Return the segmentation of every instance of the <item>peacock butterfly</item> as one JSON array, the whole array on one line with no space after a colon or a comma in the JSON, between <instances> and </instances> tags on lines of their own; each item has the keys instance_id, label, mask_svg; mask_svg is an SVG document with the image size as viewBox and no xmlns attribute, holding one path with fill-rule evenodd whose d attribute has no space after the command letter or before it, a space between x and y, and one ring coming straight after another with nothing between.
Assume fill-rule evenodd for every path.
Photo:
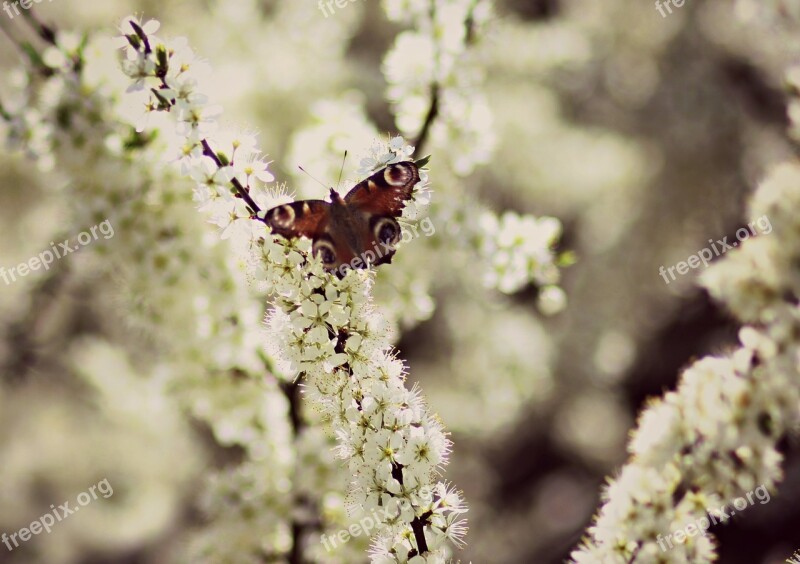
<instances>
[{"instance_id":1,"label":"peacock butterfly","mask_svg":"<svg viewBox=\"0 0 800 564\"><path fill-rule=\"evenodd\" d=\"M395 246L401 239L401 228L397 220L406 204L412 197L414 186L420 181L419 168L427 162L427 158L417 162L405 161L389 165L357 184L342 198L334 189L330 189L330 202L322 200L303 200L277 206L265 212L265 222L271 227L272 232L286 238L307 237L312 240L312 253L320 258L325 269L343 274L347 268L366 268L390 262L396 251Z\"/></svg>"}]
</instances>

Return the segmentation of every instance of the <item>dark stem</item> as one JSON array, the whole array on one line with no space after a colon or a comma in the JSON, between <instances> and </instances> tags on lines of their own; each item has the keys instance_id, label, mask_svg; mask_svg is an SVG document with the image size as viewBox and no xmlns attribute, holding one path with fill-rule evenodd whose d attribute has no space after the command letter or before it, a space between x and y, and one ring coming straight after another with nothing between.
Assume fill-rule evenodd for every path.
<instances>
[{"instance_id":1,"label":"dark stem","mask_svg":"<svg viewBox=\"0 0 800 564\"><path fill-rule=\"evenodd\" d=\"M418 154L422 154L422 149L427 141L430 133L430 129L438 115L439 111L439 96L440 86L436 83L431 84L431 102L423 125L414 143L415 151Z\"/></svg>"},{"instance_id":2,"label":"dark stem","mask_svg":"<svg viewBox=\"0 0 800 564\"><path fill-rule=\"evenodd\" d=\"M31 26L41 39L53 46L57 46L56 37L56 32L54 28L46 24L40 20L34 10L32 9L25 10L23 14L26 22Z\"/></svg>"},{"instance_id":3,"label":"dark stem","mask_svg":"<svg viewBox=\"0 0 800 564\"><path fill-rule=\"evenodd\" d=\"M42 371L42 365L48 361L46 349L42 344L42 328L48 324L44 321L51 319L72 282L72 272L67 261L57 261L50 271L49 276L37 283L30 293L30 302L25 317L15 320L2 327L3 340L10 344L9 353L0 368L0 382L11 383L23 382L29 375Z\"/></svg>"},{"instance_id":4,"label":"dark stem","mask_svg":"<svg viewBox=\"0 0 800 564\"><path fill-rule=\"evenodd\" d=\"M474 17L474 12L479 0L474 0L472 4L469 9L465 23L466 30L465 39L465 46L469 46L473 44L476 38L475 35L475 31L476 23Z\"/></svg>"},{"instance_id":5,"label":"dark stem","mask_svg":"<svg viewBox=\"0 0 800 564\"><path fill-rule=\"evenodd\" d=\"M411 527L414 534L417 547L417 554L422 555L429 551L424 533L425 522L422 517L416 516L411 523ZM392 467L392 477L398 481L403 486L403 482L402 465L393 462Z\"/></svg>"},{"instance_id":6,"label":"dark stem","mask_svg":"<svg viewBox=\"0 0 800 564\"><path fill-rule=\"evenodd\" d=\"M289 404L289 414L293 432L295 436L299 435L305 425L302 419L300 385L296 382L280 382L280 388L286 397Z\"/></svg>"},{"instance_id":7,"label":"dark stem","mask_svg":"<svg viewBox=\"0 0 800 564\"><path fill-rule=\"evenodd\" d=\"M240 183L238 179L234 177L231 181L231 183L236 190L238 195L246 202L251 212L255 218L263 222L266 221L257 215L262 211L249 194L246 188ZM224 165L217 155L211 148L207 140L203 139L201 142L203 149L203 154L213 160L218 168L222 168Z\"/></svg>"},{"instance_id":8,"label":"dark stem","mask_svg":"<svg viewBox=\"0 0 800 564\"><path fill-rule=\"evenodd\" d=\"M289 406L289 416L292 427L293 441L297 441L305 425L302 414L301 390L299 384L295 382L280 382L280 387L287 399ZM303 540L307 531L315 528L315 523L305 523L295 517L291 522L292 546L286 557L288 564L303 564L305 561L303 557ZM311 503L305 496L295 496L294 504L296 506ZM321 527L321 522L316 525Z\"/></svg>"},{"instance_id":9,"label":"dark stem","mask_svg":"<svg viewBox=\"0 0 800 564\"><path fill-rule=\"evenodd\" d=\"M428 111L421 129L414 143L415 151L418 154L423 154L422 148L424 147L428 139L430 132L432 126L438 116L439 109L441 85L437 82L431 83L431 99ZM465 43L465 47L472 45L475 40L475 28L474 11L478 2L475 0L471 5L464 23L466 30ZM435 20L435 2L431 1L430 16L431 20ZM437 67L438 65L438 56L437 58Z\"/></svg>"},{"instance_id":10,"label":"dark stem","mask_svg":"<svg viewBox=\"0 0 800 564\"><path fill-rule=\"evenodd\" d=\"M411 523L412 530L414 534L418 549L420 555L427 553L429 549L428 548L424 533L424 525L419 517L415 517Z\"/></svg>"},{"instance_id":11,"label":"dark stem","mask_svg":"<svg viewBox=\"0 0 800 564\"><path fill-rule=\"evenodd\" d=\"M138 24L134 20L130 20L129 23L143 43L144 47L144 54L149 55L152 51L148 36Z\"/></svg>"},{"instance_id":12,"label":"dark stem","mask_svg":"<svg viewBox=\"0 0 800 564\"><path fill-rule=\"evenodd\" d=\"M297 521L293 519L291 526L292 542L292 546L287 558L287 562L290 564L303 564L302 549L302 545L301 545L303 533L303 526Z\"/></svg>"}]
</instances>

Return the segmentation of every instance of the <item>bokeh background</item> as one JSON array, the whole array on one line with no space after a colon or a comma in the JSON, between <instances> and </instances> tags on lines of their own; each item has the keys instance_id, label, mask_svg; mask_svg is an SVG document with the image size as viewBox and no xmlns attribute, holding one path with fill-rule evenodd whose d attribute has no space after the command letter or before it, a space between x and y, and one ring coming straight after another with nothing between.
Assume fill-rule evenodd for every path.
<instances>
[{"instance_id":1,"label":"bokeh background","mask_svg":"<svg viewBox=\"0 0 800 564\"><path fill-rule=\"evenodd\" d=\"M578 543L598 504L602 484L626 459L625 443L646 398L674 387L681 368L696 357L725 350L735 342L737 324L696 285L697 270L667 285L657 273L746 224L745 201L768 169L796 154L787 115L791 95L783 76L800 52L800 23L796 2L692 0L663 18L651 2L568 0L498 0L464 66L481 77L469 86L475 96L485 97L487 114L464 137L444 130L429 143L437 236L404 250L401 264L383 267L377 282L380 301L396 319L399 354L456 445L445 477L463 490L470 507L468 545L455 556L467 563L546 563L563 561ZM211 473L235 466L243 454L155 385L161 375L150 368L166 354L129 309L132 288L102 268L103 257L83 251L0 289L0 531L12 532L106 477L115 493L9 554L0 545L0 562L162 562L191 559L187 548L212 520L201 494ZM387 100L384 56L406 24L388 19L379 0L357 1L325 17L312 0L86 2L54 0L34 6L40 18L60 29L110 35L127 13L160 19L164 35L182 35L213 68L214 92L229 122L257 132L275 175L300 195L321 197L322 188L296 171L299 163L328 184L336 180L343 150L353 153L343 176L354 181L359 152L374 132L396 134L396 107ZM493 284L480 255L463 251L483 210L556 217L563 227L557 253L574 253L574 264L559 270L567 307L544 316L539 284L525 282L505 291ZM10 149L0 153L0 265L9 268L77 231L67 210L81 205L66 188L70 175ZM720 563L782 562L800 547L800 458L796 439L784 441L786 479L768 504L754 506L727 526L718 528ZM18 86L21 55L6 35L0 36L0 101ZM26 34L23 22L0 11L0 26L12 34ZM243 549L233 561L285 561ZM220 528L210 537L224 544L241 532ZM115 180L98 169L97 184ZM103 243L113 256L116 236ZM357 550L340 561L360 561Z\"/></svg>"}]
</instances>

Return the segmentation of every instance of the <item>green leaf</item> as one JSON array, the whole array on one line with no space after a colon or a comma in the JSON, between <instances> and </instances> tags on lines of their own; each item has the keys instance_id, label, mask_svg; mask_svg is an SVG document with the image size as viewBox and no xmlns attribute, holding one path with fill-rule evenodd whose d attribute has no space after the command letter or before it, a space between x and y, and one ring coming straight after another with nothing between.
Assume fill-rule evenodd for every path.
<instances>
[{"instance_id":1,"label":"green leaf","mask_svg":"<svg viewBox=\"0 0 800 564\"><path fill-rule=\"evenodd\" d=\"M424 157L423 158L416 161L415 162L418 168L422 168L426 166L430 160L432 155L428 155Z\"/></svg>"},{"instance_id":2,"label":"green leaf","mask_svg":"<svg viewBox=\"0 0 800 564\"><path fill-rule=\"evenodd\" d=\"M156 76L161 77L166 77L168 70L168 56L166 48L163 44L159 44L156 48Z\"/></svg>"},{"instance_id":3,"label":"green leaf","mask_svg":"<svg viewBox=\"0 0 800 564\"><path fill-rule=\"evenodd\" d=\"M124 141L124 148L128 151L138 150L146 147L157 138L158 134L157 130L149 133L145 132L137 132L135 128L131 127L127 137Z\"/></svg>"},{"instance_id":4,"label":"green leaf","mask_svg":"<svg viewBox=\"0 0 800 564\"><path fill-rule=\"evenodd\" d=\"M151 91L159 102L159 111L168 111L171 109L172 105L170 101L166 99L163 95L161 95L157 89L151 87Z\"/></svg>"},{"instance_id":5,"label":"green leaf","mask_svg":"<svg viewBox=\"0 0 800 564\"><path fill-rule=\"evenodd\" d=\"M562 267L562 268L571 266L577 262L577 254L573 251L566 251L557 256L556 262L557 266Z\"/></svg>"},{"instance_id":6,"label":"green leaf","mask_svg":"<svg viewBox=\"0 0 800 564\"><path fill-rule=\"evenodd\" d=\"M138 52L142 45L141 39L137 35L131 34L124 35L131 46Z\"/></svg>"}]
</instances>

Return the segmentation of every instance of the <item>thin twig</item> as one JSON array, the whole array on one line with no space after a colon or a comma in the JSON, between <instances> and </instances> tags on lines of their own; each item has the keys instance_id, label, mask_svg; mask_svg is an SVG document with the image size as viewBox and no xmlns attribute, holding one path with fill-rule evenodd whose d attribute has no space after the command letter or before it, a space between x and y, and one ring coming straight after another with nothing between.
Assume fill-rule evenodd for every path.
<instances>
[{"instance_id":1,"label":"thin twig","mask_svg":"<svg viewBox=\"0 0 800 564\"><path fill-rule=\"evenodd\" d=\"M265 219L259 216L261 209L252 198L246 188L240 183L238 179L234 177L231 180L231 185L236 189L237 193L247 204L254 218L266 223ZM218 168L223 168L223 164L219 157L211 148L207 140L203 139L201 142L203 149L203 154L213 160Z\"/></svg>"},{"instance_id":2,"label":"thin twig","mask_svg":"<svg viewBox=\"0 0 800 564\"><path fill-rule=\"evenodd\" d=\"M281 382L280 387L287 399L289 406L289 416L292 428L293 440L296 443L304 425L301 410L300 388L296 382ZM293 517L291 521L291 526L292 544L286 559L289 564L303 564L302 541L304 534L304 527L297 517Z\"/></svg>"},{"instance_id":3,"label":"thin twig","mask_svg":"<svg viewBox=\"0 0 800 564\"><path fill-rule=\"evenodd\" d=\"M434 82L431 86L431 102L423 125L414 143L415 151L418 154L422 154L422 147L424 147L429 137L431 127L438 116L439 110L439 94L440 88L438 84Z\"/></svg>"},{"instance_id":4,"label":"thin twig","mask_svg":"<svg viewBox=\"0 0 800 564\"><path fill-rule=\"evenodd\" d=\"M56 29L46 24L40 19L38 17L33 8L23 11L23 18L33 29L42 40L53 46L57 46L56 37Z\"/></svg>"},{"instance_id":5,"label":"thin twig","mask_svg":"<svg viewBox=\"0 0 800 564\"><path fill-rule=\"evenodd\" d=\"M441 87L437 80L431 83L430 104L425 119L418 135L414 143L415 151L419 154L423 153L422 149L428 140L431 128L439 114L439 110ZM464 43L467 48L475 42L475 23L474 12L479 0L474 0L467 14L464 24L466 29ZM431 1L430 17L432 21L435 17L435 1ZM438 67L438 55L436 58L436 64Z\"/></svg>"}]
</instances>

